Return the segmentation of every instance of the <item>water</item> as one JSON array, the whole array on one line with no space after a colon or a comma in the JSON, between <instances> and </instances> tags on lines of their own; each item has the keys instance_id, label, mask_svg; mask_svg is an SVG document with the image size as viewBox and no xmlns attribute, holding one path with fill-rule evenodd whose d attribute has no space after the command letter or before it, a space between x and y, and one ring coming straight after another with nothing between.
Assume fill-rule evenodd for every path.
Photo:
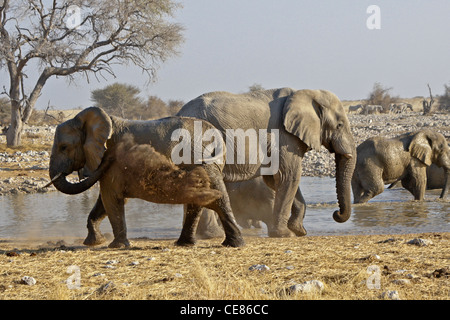
<instances>
[{"instance_id":1,"label":"water","mask_svg":"<svg viewBox=\"0 0 450 320\"><path fill-rule=\"evenodd\" d=\"M401 188L388 190L373 199L367 204L354 205L350 220L342 224L335 223L331 215L337 208L334 179L302 177L301 188L305 199L308 205L304 225L309 235L375 234L415 233L428 232L450 232L450 201L435 201L439 196L441 190L427 190L425 202L412 201L412 194ZM86 225L87 217L98 196L98 188L95 187L82 194L71 196L56 192L41 194L23 194L0 196L0 239L47 238L65 238L69 237L84 238L87 233ZM129 238L144 237L158 239L177 239L181 231L183 211L182 206L155 204L136 199L130 199L125 207ZM243 235L267 236L266 227L261 230L245 230ZM112 232L108 219L102 222L101 232Z\"/></svg>"}]
</instances>

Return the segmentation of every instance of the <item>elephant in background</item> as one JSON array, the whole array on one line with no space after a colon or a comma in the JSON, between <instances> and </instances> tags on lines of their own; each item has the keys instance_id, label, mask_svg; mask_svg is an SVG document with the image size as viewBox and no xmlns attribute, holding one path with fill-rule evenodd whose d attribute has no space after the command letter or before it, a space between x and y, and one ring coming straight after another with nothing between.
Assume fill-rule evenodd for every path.
<instances>
[{"instance_id":1,"label":"elephant in background","mask_svg":"<svg viewBox=\"0 0 450 320\"><path fill-rule=\"evenodd\" d=\"M242 181L262 176L265 183L275 191L273 215L273 224L269 236L276 237L301 236L306 234L303 224L306 205L299 187L302 170L302 158L307 151L313 149L318 150L323 146L336 156L336 186L339 209L333 213L334 220L341 223L347 221L351 214L351 180L356 161L356 148L348 119L341 102L335 94L325 90L295 90L288 88L283 88L239 94L224 92L214 92L205 94L189 102L181 108L177 115L192 117L208 121L221 132L228 147L228 154L237 159L242 151L234 141L236 131L247 133L264 131L278 135L278 143L264 137L259 137L259 144L265 155L262 159L258 156L255 162L227 162L223 170L225 182ZM245 156L253 155L244 134ZM267 163L273 164L276 159L278 162L275 168L267 168ZM234 149L228 145L228 141L233 141Z\"/></svg>"},{"instance_id":2,"label":"elephant in background","mask_svg":"<svg viewBox=\"0 0 450 320\"><path fill-rule=\"evenodd\" d=\"M275 197L275 191L268 187L261 176L253 179L244 181L225 183L228 193L233 213L239 226L243 228L250 228L253 226L261 229L260 222L265 223L269 231L273 229L273 208ZM197 230L197 237L204 238L208 238L219 237L223 235L223 231L215 216L214 212L207 212L208 209L204 209Z\"/></svg>"},{"instance_id":3,"label":"elephant in background","mask_svg":"<svg viewBox=\"0 0 450 320\"><path fill-rule=\"evenodd\" d=\"M438 167L437 165L433 164L428 167L427 168L427 189L431 190L436 189L443 189L444 194L445 194L449 191L448 190L444 192L445 180L446 177L444 168L442 167ZM441 198L443 197L441 193ZM448 185L447 183L447 187L448 189Z\"/></svg>"},{"instance_id":4,"label":"elephant in background","mask_svg":"<svg viewBox=\"0 0 450 320\"><path fill-rule=\"evenodd\" d=\"M426 168L427 180L427 185L426 189L428 190L443 189L445 184L445 169L434 164L431 164L430 166ZM396 181L387 188L390 189L396 187L401 184L401 181Z\"/></svg>"},{"instance_id":5,"label":"elephant in background","mask_svg":"<svg viewBox=\"0 0 450 320\"><path fill-rule=\"evenodd\" d=\"M411 192L416 200L423 200L427 184L427 168L433 163L445 170L445 185L440 197L444 198L448 191L450 182L450 150L444 136L439 133L429 130L421 130L416 132L407 133L391 139L376 137L366 140L357 147L357 162L352 181L352 186L355 203L364 203L384 191L384 184L391 184L399 180L404 188Z\"/></svg>"},{"instance_id":6,"label":"elephant in background","mask_svg":"<svg viewBox=\"0 0 450 320\"><path fill-rule=\"evenodd\" d=\"M196 211L205 207L217 212L224 227L226 237L222 245L237 247L244 244L240 231L234 219L222 175L223 165L218 162L201 162L195 165L191 155L191 161L175 166L171 160L172 152L180 141L172 141L172 134L177 130L181 129L190 134L188 143L193 143L194 136L195 118L171 117L149 121L131 121L108 115L100 108L92 107L82 111L73 118L59 125L56 130L49 168L50 177L57 190L67 194L77 194L85 191L100 180L100 195L88 218L88 235L83 244L96 245L103 243L105 239L99 230L100 223L107 215L112 226L114 238L109 247L117 248L130 246L127 236L124 205L127 198L139 198L150 202L176 204L187 204L187 211ZM188 215L184 222L181 234L177 242L178 245L191 245L195 243L195 233L198 222L193 215ZM87 178L77 183L68 183L66 176L81 169ZM206 121L199 121L204 132L214 127ZM209 146L203 141L201 146L203 150Z\"/></svg>"}]
</instances>

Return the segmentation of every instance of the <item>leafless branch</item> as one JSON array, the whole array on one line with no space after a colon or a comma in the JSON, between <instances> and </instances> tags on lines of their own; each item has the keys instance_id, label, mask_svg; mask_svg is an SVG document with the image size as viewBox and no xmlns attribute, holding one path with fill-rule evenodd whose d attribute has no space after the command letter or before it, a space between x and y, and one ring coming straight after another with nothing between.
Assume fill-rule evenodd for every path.
<instances>
[{"instance_id":1,"label":"leafless branch","mask_svg":"<svg viewBox=\"0 0 450 320\"><path fill-rule=\"evenodd\" d=\"M138 67L150 77L154 76L157 65L176 53L176 48L182 40L182 26L167 21L166 17L171 17L178 5L169 0L115 0L113 5L109 2L101 0L53 0L48 2L41 0L22 0L18 1L2 0L0 8L0 67L7 66L11 81L8 94L12 104L12 110L17 113L12 119L17 122L27 121L45 83L51 76L68 76L72 81L77 74L83 75L89 82L89 75L93 74L97 80L105 73L114 77L114 66L118 64L129 63ZM71 4L77 4L81 14L77 26L68 25L69 14L68 9ZM27 79L25 71L29 66L31 60L38 61L39 71L34 79ZM25 82L35 81L31 86ZM27 92L26 87L32 87L31 91Z\"/></svg>"}]
</instances>

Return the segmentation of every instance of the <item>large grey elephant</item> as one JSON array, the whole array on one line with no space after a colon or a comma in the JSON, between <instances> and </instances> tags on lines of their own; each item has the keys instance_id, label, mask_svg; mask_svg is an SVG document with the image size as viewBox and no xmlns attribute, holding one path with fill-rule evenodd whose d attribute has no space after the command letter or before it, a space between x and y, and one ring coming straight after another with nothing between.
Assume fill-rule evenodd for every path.
<instances>
[{"instance_id":1,"label":"large grey elephant","mask_svg":"<svg viewBox=\"0 0 450 320\"><path fill-rule=\"evenodd\" d=\"M347 117L341 102L333 93L323 90L294 90L289 88L273 89L242 94L234 94L226 92L214 92L205 94L189 102L178 112L177 116L189 116L208 121L221 132L227 143L228 154L237 159L241 151L237 142L231 148L228 141L233 141L236 131L248 133L255 132L267 132L279 137L277 142L267 141L267 136L259 137L260 150L267 155L261 159L249 149L249 141L245 140L246 144L246 161L227 161L223 172L225 182L248 180L262 175L265 183L275 191L273 226L269 235L274 237L301 236L306 234L303 224L306 205L299 187L302 170L302 159L306 151L313 149L318 150L323 146L336 155L336 181L339 209L332 214L336 222L346 222L351 214L351 180L356 160L356 148ZM275 166L267 168L267 162L277 162ZM247 156L255 156L252 163Z\"/></svg>"},{"instance_id":2,"label":"large grey elephant","mask_svg":"<svg viewBox=\"0 0 450 320\"><path fill-rule=\"evenodd\" d=\"M201 133L214 128L207 121L197 121L191 118L173 117L150 121L131 121L108 115L100 108L92 107L82 111L73 118L59 125L56 130L50 161L49 171L54 187L65 194L76 194L84 191L100 180L100 195L88 218L88 236L83 244L96 245L103 243L105 239L99 230L99 223L108 215L114 234L114 240L108 247L128 247L130 244L127 238L124 205L127 198L138 198L157 203L187 204L187 210L195 212L205 207L217 212L224 227L226 237L222 245L237 247L244 244L240 231L233 216L223 178L223 163L211 161L195 164L192 153L187 155L191 160L176 166L170 161L173 152L181 142L173 137L173 132L183 132L188 143L193 145L196 125L201 123ZM181 234L177 242L180 245L191 245L195 243L195 234L197 223L193 215L188 214L184 222ZM77 183L70 183L66 178L70 173L81 170L89 177ZM207 142L202 142L202 151L207 147Z\"/></svg>"},{"instance_id":3,"label":"large grey elephant","mask_svg":"<svg viewBox=\"0 0 450 320\"><path fill-rule=\"evenodd\" d=\"M410 191L416 200L423 200L427 184L427 178L426 169L433 163L444 168L446 182L440 197L444 198L448 190L450 182L450 150L443 135L430 130L422 130L415 132L407 133L391 139L376 137L366 140L357 147L357 162L352 181L352 186L355 203L364 203L384 191L384 185L393 183L400 180L403 187Z\"/></svg>"},{"instance_id":4,"label":"large grey elephant","mask_svg":"<svg viewBox=\"0 0 450 320\"><path fill-rule=\"evenodd\" d=\"M243 228L250 228L252 227L261 228L260 222L265 223L270 234L273 227L273 208L275 197L275 191L268 187L261 176L254 179L236 182L229 182L225 183L228 193L233 213L238 224ZM204 209L197 230L197 237L204 238L211 238L223 236L223 230L221 229L220 222L215 218L215 214L208 209Z\"/></svg>"}]
</instances>

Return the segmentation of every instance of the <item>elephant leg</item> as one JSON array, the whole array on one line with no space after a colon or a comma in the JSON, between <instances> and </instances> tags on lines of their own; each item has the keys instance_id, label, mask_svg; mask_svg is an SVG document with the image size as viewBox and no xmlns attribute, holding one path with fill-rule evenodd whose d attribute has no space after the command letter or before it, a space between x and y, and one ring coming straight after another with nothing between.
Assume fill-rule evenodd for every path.
<instances>
[{"instance_id":1,"label":"elephant leg","mask_svg":"<svg viewBox=\"0 0 450 320\"><path fill-rule=\"evenodd\" d=\"M231 206L227 190L224 183L223 179L217 175L211 175L210 178L211 188L221 191L223 195L222 197L207 205L206 207L213 210L217 212L222 223L225 233L225 239L222 244L224 246L235 247L239 247L245 245L245 243L243 239L239 228L234 217Z\"/></svg>"},{"instance_id":2,"label":"elephant leg","mask_svg":"<svg viewBox=\"0 0 450 320\"><path fill-rule=\"evenodd\" d=\"M217 218L217 214L213 211L208 209L203 209L197 228L196 234L197 238L204 239L208 239L213 238L220 237L224 236L224 232Z\"/></svg>"},{"instance_id":3,"label":"elephant leg","mask_svg":"<svg viewBox=\"0 0 450 320\"><path fill-rule=\"evenodd\" d=\"M109 193L105 194L102 191L102 201L113 230L114 240L109 244L108 248L117 248L130 247L130 244L127 238L127 230L126 226L124 205L126 200L114 194Z\"/></svg>"},{"instance_id":4,"label":"elephant leg","mask_svg":"<svg viewBox=\"0 0 450 320\"><path fill-rule=\"evenodd\" d=\"M299 180L292 181L284 181L279 183L276 192L274 204L274 221L273 228L268 232L270 237L290 237L294 235L292 231L288 227L288 223L290 219L289 215L291 212L296 192L298 191ZM299 217L291 219L292 226L295 228L295 223Z\"/></svg>"},{"instance_id":5,"label":"elephant leg","mask_svg":"<svg viewBox=\"0 0 450 320\"><path fill-rule=\"evenodd\" d=\"M83 243L88 246L92 246L99 245L105 242L106 238L102 234L99 229L101 221L105 218L107 214L102 201L100 194L95 205L91 211L88 217L87 224L88 234L86 238Z\"/></svg>"},{"instance_id":6,"label":"elephant leg","mask_svg":"<svg viewBox=\"0 0 450 320\"><path fill-rule=\"evenodd\" d=\"M402 179L402 186L406 189L414 196L415 200L423 201L425 195L426 185L427 182L425 169L424 169L422 174L411 174Z\"/></svg>"},{"instance_id":7,"label":"elephant leg","mask_svg":"<svg viewBox=\"0 0 450 320\"><path fill-rule=\"evenodd\" d=\"M196 241L195 237L196 231L200 218L203 208L200 206L192 204L186 204L186 211L182 231L178 240L177 239L176 245L183 246L191 246L195 245Z\"/></svg>"},{"instance_id":8,"label":"elephant leg","mask_svg":"<svg viewBox=\"0 0 450 320\"><path fill-rule=\"evenodd\" d=\"M307 233L303 226L303 221L306 210L306 203L299 187L299 181L285 181L277 184L276 180L274 176L263 176L264 182L271 188L276 191L275 201L273 211L273 222L268 229L269 237L289 237L293 235L292 232L297 236L303 236ZM277 208L284 208L289 205L288 201L292 201L290 208L291 215L288 219L289 213L286 209L281 210ZM287 199L289 193L290 195L295 188L295 195L292 200Z\"/></svg>"},{"instance_id":9,"label":"elephant leg","mask_svg":"<svg viewBox=\"0 0 450 320\"><path fill-rule=\"evenodd\" d=\"M291 215L288 221L288 227L291 231L295 233L296 236L305 236L307 233L303 225L303 220L305 216L306 208L306 203L301 192L300 188L298 186L292 206L291 211Z\"/></svg>"}]
</instances>

